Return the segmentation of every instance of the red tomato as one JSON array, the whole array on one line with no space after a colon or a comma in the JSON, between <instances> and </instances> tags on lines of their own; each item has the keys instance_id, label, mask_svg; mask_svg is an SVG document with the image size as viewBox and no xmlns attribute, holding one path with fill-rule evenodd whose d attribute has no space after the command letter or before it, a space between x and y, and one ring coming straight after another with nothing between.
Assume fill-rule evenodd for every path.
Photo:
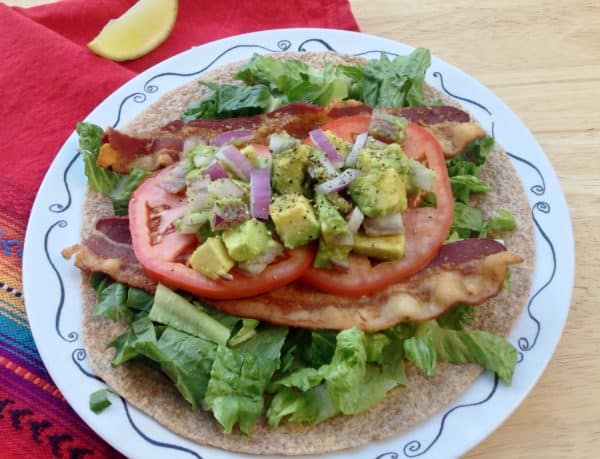
<instances>
[{"instance_id":1,"label":"red tomato","mask_svg":"<svg viewBox=\"0 0 600 459\"><path fill-rule=\"evenodd\" d=\"M188 266L185 260L198 244L196 236L177 232L172 229L166 229L163 234L159 234L160 223L155 216L157 212L175 208L184 205L184 199L166 191L160 187L161 179L171 168L166 168L143 182L133 194L129 204L130 231L134 250L137 258L152 278L174 289L182 289L198 296L213 299L234 299L257 295L285 285L300 277L307 268L311 266L314 252L309 246L286 252L282 259L271 264L261 273L253 276L235 269L231 272L233 280L212 280Z\"/></svg>"},{"instance_id":2,"label":"red tomato","mask_svg":"<svg viewBox=\"0 0 600 459\"><path fill-rule=\"evenodd\" d=\"M358 296L374 293L390 285L406 278L427 266L436 255L447 236L453 219L454 204L443 153L438 141L423 127L410 123L407 129L403 149L408 155L417 159L426 158L428 167L437 172L434 187L438 208L409 208L403 213L406 241L405 256L401 260L377 263L373 266L366 257L351 255L348 270L344 272L310 267L302 277L305 282L322 291L344 296ZM354 134L367 131L369 123L369 117L344 117L322 126L322 130L328 130L349 141L354 141Z\"/></svg>"}]
</instances>

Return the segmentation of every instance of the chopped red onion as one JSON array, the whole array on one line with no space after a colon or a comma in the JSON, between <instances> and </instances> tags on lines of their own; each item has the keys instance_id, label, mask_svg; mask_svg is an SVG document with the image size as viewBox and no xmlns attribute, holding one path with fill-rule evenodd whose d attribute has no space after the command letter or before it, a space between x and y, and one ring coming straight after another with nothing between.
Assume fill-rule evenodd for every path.
<instances>
[{"instance_id":1,"label":"chopped red onion","mask_svg":"<svg viewBox=\"0 0 600 459\"><path fill-rule=\"evenodd\" d=\"M396 213L387 216L373 219L365 219L363 225L366 236L384 236L404 233L404 226L401 214L400 213Z\"/></svg>"},{"instance_id":2,"label":"chopped red onion","mask_svg":"<svg viewBox=\"0 0 600 459\"><path fill-rule=\"evenodd\" d=\"M237 199L242 199L244 196L244 189L232 179L228 178L224 178L222 179L218 179L210 183L208 189L211 194L218 199L218 198Z\"/></svg>"},{"instance_id":3,"label":"chopped red onion","mask_svg":"<svg viewBox=\"0 0 600 459\"><path fill-rule=\"evenodd\" d=\"M318 154L318 164L314 164L309 165L308 170L309 175L313 178L315 178L315 174L318 169L319 164L325 169L329 175L333 176L337 174L337 171L333 165L326 156L322 154Z\"/></svg>"},{"instance_id":4,"label":"chopped red onion","mask_svg":"<svg viewBox=\"0 0 600 459\"><path fill-rule=\"evenodd\" d=\"M268 169L255 169L251 171L250 184L250 212L253 217L261 219L269 219L269 206L271 199L270 174Z\"/></svg>"},{"instance_id":5,"label":"chopped red onion","mask_svg":"<svg viewBox=\"0 0 600 459\"><path fill-rule=\"evenodd\" d=\"M350 214L348 218L348 227L351 233L355 234L357 233L365 218L364 214L361 211L358 207L355 207Z\"/></svg>"},{"instance_id":6,"label":"chopped red onion","mask_svg":"<svg viewBox=\"0 0 600 459\"><path fill-rule=\"evenodd\" d=\"M327 194L345 189L347 187L358 177L359 171L355 169L347 169L335 177L327 181L320 184L315 187L315 191L319 193Z\"/></svg>"},{"instance_id":7,"label":"chopped red onion","mask_svg":"<svg viewBox=\"0 0 600 459\"><path fill-rule=\"evenodd\" d=\"M275 133L270 136L269 143L269 149L271 153L276 154L280 153L287 149L293 148L299 141L286 133Z\"/></svg>"},{"instance_id":8,"label":"chopped red onion","mask_svg":"<svg viewBox=\"0 0 600 459\"><path fill-rule=\"evenodd\" d=\"M230 145L226 145L219 150L216 154L216 157L224 162L236 175L244 180L249 181L252 166L248 159L234 146Z\"/></svg>"},{"instance_id":9,"label":"chopped red onion","mask_svg":"<svg viewBox=\"0 0 600 459\"><path fill-rule=\"evenodd\" d=\"M360 150L364 147L366 143L368 138L368 132L364 132L359 134L356 139L351 151L347 157L346 156L345 165L347 168L353 166L358 158L358 154Z\"/></svg>"},{"instance_id":10,"label":"chopped red onion","mask_svg":"<svg viewBox=\"0 0 600 459\"><path fill-rule=\"evenodd\" d=\"M215 206L213 218L211 221L211 230L217 230L224 229L232 223L240 223L249 219L250 216L247 207L242 201L230 203L228 206L223 207Z\"/></svg>"},{"instance_id":11,"label":"chopped red onion","mask_svg":"<svg viewBox=\"0 0 600 459\"><path fill-rule=\"evenodd\" d=\"M229 178L229 175L225 169L221 165L218 161L214 161L211 165L204 169L203 174L208 175L212 181L219 179L224 178Z\"/></svg>"},{"instance_id":12,"label":"chopped red onion","mask_svg":"<svg viewBox=\"0 0 600 459\"><path fill-rule=\"evenodd\" d=\"M415 160L411 160L410 172L414 185L426 191L433 191L436 175L435 171L427 168L422 164Z\"/></svg>"},{"instance_id":13,"label":"chopped red onion","mask_svg":"<svg viewBox=\"0 0 600 459\"><path fill-rule=\"evenodd\" d=\"M321 129L315 129L311 131L310 130L309 135L314 144L320 149L325 152L328 158L334 166L338 166L342 164L343 160L335 147L326 135Z\"/></svg>"},{"instance_id":14,"label":"chopped red onion","mask_svg":"<svg viewBox=\"0 0 600 459\"><path fill-rule=\"evenodd\" d=\"M167 191L171 193L178 193L183 190L186 186L186 182L187 166L184 161L181 161L168 171L163 177L160 183L160 187Z\"/></svg>"},{"instance_id":15,"label":"chopped red onion","mask_svg":"<svg viewBox=\"0 0 600 459\"><path fill-rule=\"evenodd\" d=\"M218 147L233 143L238 144L249 143L252 139L254 134L251 130L243 129L237 129L239 130L234 130L223 133L215 137L212 142L212 145Z\"/></svg>"},{"instance_id":16,"label":"chopped red onion","mask_svg":"<svg viewBox=\"0 0 600 459\"><path fill-rule=\"evenodd\" d=\"M160 218L160 221L158 229L158 234L162 234L170 227L173 222L182 217L186 213L187 207L184 205L180 205L182 206L175 207L161 211L159 214Z\"/></svg>"},{"instance_id":17,"label":"chopped red onion","mask_svg":"<svg viewBox=\"0 0 600 459\"><path fill-rule=\"evenodd\" d=\"M210 164L212 160L213 160L211 156L205 155L194 155L193 160L194 166L197 168L201 168L206 166Z\"/></svg>"},{"instance_id":18,"label":"chopped red onion","mask_svg":"<svg viewBox=\"0 0 600 459\"><path fill-rule=\"evenodd\" d=\"M203 145L206 143L202 137L195 135L188 137L184 140L183 147L183 153L184 153L193 149L197 146L199 145Z\"/></svg>"},{"instance_id":19,"label":"chopped red onion","mask_svg":"<svg viewBox=\"0 0 600 459\"><path fill-rule=\"evenodd\" d=\"M186 191L188 207L188 212L194 212L208 210L212 204L213 200L209 193L208 188L211 182L209 178L205 176L200 177L202 178L198 178L189 183Z\"/></svg>"}]
</instances>

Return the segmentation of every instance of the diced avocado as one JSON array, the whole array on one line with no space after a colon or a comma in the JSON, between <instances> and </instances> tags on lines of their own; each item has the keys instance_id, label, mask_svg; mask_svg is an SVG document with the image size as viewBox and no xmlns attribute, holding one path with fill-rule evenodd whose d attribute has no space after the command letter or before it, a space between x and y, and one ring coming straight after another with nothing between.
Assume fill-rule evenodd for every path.
<instances>
[{"instance_id":1,"label":"diced avocado","mask_svg":"<svg viewBox=\"0 0 600 459\"><path fill-rule=\"evenodd\" d=\"M320 227L314 211L311 204L307 198L300 194L295 193L293 194L286 194L274 197L269 207L269 211L271 218L274 222L277 233L286 248L292 249L303 245L319 237Z\"/></svg>"},{"instance_id":2,"label":"diced avocado","mask_svg":"<svg viewBox=\"0 0 600 459\"><path fill-rule=\"evenodd\" d=\"M318 250L314 259L313 266L319 268L331 268L335 265L337 267L348 267L348 257L351 250L352 250L352 246L335 246L327 244L320 238Z\"/></svg>"},{"instance_id":3,"label":"diced avocado","mask_svg":"<svg viewBox=\"0 0 600 459\"><path fill-rule=\"evenodd\" d=\"M211 230L222 230L238 224L249 219L250 215L247 204L242 199L236 198L222 198L217 200L214 204L213 210L215 214L221 216L222 220L211 219Z\"/></svg>"},{"instance_id":4,"label":"diced avocado","mask_svg":"<svg viewBox=\"0 0 600 459\"><path fill-rule=\"evenodd\" d=\"M283 252L283 247L280 243L273 239L269 239L263 251L256 257L248 261L239 263L238 267L252 274L257 274L261 272Z\"/></svg>"},{"instance_id":5,"label":"diced avocado","mask_svg":"<svg viewBox=\"0 0 600 459\"><path fill-rule=\"evenodd\" d=\"M350 201L342 196L338 192L333 192L326 195L327 200L334 205L341 214L345 215L352 211L354 205Z\"/></svg>"},{"instance_id":6,"label":"diced avocado","mask_svg":"<svg viewBox=\"0 0 600 459\"><path fill-rule=\"evenodd\" d=\"M355 236L355 244L353 250L356 253L377 259L384 260L398 260L404 256L405 242L405 238L404 234L400 234L388 236L382 236L372 237L364 235L361 231Z\"/></svg>"},{"instance_id":7,"label":"diced avocado","mask_svg":"<svg viewBox=\"0 0 600 459\"><path fill-rule=\"evenodd\" d=\"M265 223L255 219L250 219L239 225L223 232L222 239L226 247L230 257L234 260L240 262L250 260L258 256L266 247L268 242L272 238Z\"/></svg>"},{"instance_id":8,"label":"diced avocado","mask_svg":"<svg viewBox=\"0 0 600 459\"><path fill-rule=\"evenodd\" d=\"M349 193L356 204L365 215L370 218L377 218L400 212L406 209L407 205L407 200L405 186L403 176L397 172L392 168L375 169L359 175L349 187Z\"/></svg>"},{"instance_id":9,"label":"diced avocado","mask_svg":"<svg viewBox=\"0 0 600 459\"><path fill-rule=\"evenodd\" d=\"M230 269L235 265L234 261L229 255L220 237L210 237L193 252L189 259L189 263L193 268L210 278L216 280L228 273Z\"/></svg>"},{"instance_id":10,"label":"diced avocado","mask_svg":"<svg viewBox=\"0 0 600 459\"><path fill-rule=\"evenodd\" d=\"M381 149L373 148L364 148L359 151L357 162L357 166L360 170L365 171L376 169L392 168L398 172L402 173L406 173L408 169L408 158L402 150L399 144L390 144Z\"/></svg>"},{"instance_id":11,"label":"diced avocado","mask_svg":"<svg viewBox=\"0 0 600 459\"><path fill-rule=\"evenodd\" d=\"M303 185L308 165L308 159L309 149L307 145L301 144L292 149L288 149L273 155L273 162L271 183L274 191L281 194L290 193L302 193L303 189Z\"/></svg>"},{"instance_id":12,"label":"diced avocado","mask_svg":"<svg viewBox=\"0 0 600 459\"><path fill-rule=\"evenodd\" d=\"M349 245L347 241L352 239L352 235L348 227L347 222L332 203L329 202L325 196L321 194L316 194L316 208L318 217L320 224L321 237L327 245Z\"/></svg>"},{"instance_id":13,"label":"diced avocado","mask_svg":"<svg viewBox=\"0 0 600 459\"><path fill-rule=\"evenodd\" d=\"M317 182L324 182L336 176L337 172L328 159L325 153L320 150L315 148L311 148L308 157L308 174ZM329 167L324 166L328 163Z\"/></svg>"}]
</instances>

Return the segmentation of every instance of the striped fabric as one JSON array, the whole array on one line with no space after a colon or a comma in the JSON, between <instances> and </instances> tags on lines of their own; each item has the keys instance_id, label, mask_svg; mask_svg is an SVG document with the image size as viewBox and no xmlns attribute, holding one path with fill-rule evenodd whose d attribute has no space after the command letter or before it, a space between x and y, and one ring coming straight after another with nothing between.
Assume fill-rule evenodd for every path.
<instances>
[{"instance_id":1,"label":"striped fabric","mask_svg":"<svg viewBox=\"0 0 600 459\"><path fill-rule=\"evenodd\" d=\"M73 411L53 383L43 364L35 346L28 323L22 293L21 271L25 230L27 221L27 214L12 204L16 202L32 201L32 194L12 186L5 180L0 180L0 435L2 447L0 458L116 458L121 456L97 436Z\"/></svg>"}]
</instances>

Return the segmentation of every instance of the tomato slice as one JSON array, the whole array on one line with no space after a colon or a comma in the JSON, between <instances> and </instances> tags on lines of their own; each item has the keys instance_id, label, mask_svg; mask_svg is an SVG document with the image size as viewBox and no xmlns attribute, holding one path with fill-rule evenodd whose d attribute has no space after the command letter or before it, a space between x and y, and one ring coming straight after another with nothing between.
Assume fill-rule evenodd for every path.
<instances>
[{"instance_id":1,"label":"tomato slice","mask_svg":"<svg viewBox=\"0 0 600 459\"><path fill-rule=\"evenodd\" d=\"M166 168L144 181L133 194L129 204L130 229L134 251L138 260L153 279L175 289L182 289L195 295L211 299L234 299L254 296L288 284L298 278L311 266L315 250L309 246L286 252L282 259L271 264L259 275L251 275L236 269L232 270L233 280L212 280L187 265L185 261L198 244L196 236L177 232L171 227L159 234L158 229L166 227L160 223L160 213L167 215L177 214L176 208L184 205L184 199L161 188L162 177L171 169Z\"/></svg>"},{"instance_id":2,"label":"tomato slice","mask_svg":"<svg viewBox=\"0 0 600 459\"><path fill-rule=\"evenodd\" d=\"M442 149L439 143L431 133L417 124L409 123L403 148L408 155L416 159L426 159L428 167L436 171L436 180L434 186L437 204L437 208L409 208L403 213L406 241L405 256L401 260L377 263L372 265L368 258L355 255L350 256L349 269L345 272L311 267L302 275L302 280L316 288L326 292L344 296L359 296L375 292L408 277L427 266L436 255L447 237L453 219L454 203ZM321 127L349 141L354 141L355 134L367 131L370 118L362 116L353 116L338 119Z\"/></svg>"}]
</instances>

